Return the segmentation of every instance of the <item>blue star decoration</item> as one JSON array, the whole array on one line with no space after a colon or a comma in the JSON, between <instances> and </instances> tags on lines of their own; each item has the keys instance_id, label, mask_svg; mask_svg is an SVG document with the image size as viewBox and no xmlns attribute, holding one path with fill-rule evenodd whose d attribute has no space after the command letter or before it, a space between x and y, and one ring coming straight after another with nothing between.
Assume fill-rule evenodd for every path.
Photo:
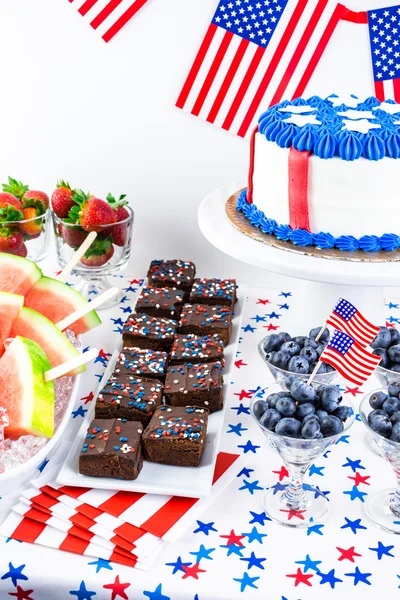
<instances>
[{"instance_id":1,"label":"blue star decoration","mask_svg":"<svg viewBox=\"0 0 400 600\"><path fill-rule=\"evenodd\" d=\"M350 528L353 533L357 535L357 530L365 530L368 528L361 524L361 520L360 518L353 521L346 517L345 518L346 523L342 526L341 525L341 529L345 529Z\"/></svg>"},{"instance_id":2,"label":"blue star decoration","mask_svg":"<svg viewBox=\"0 0 400 600\"><path fill-rule=\"evenodd\" d=\"M256 450L260 448L260 446L254 445L252 443L249 439L244 445L239 445L236 447L244 449L243 450L244 455L245 454L249 452L256 453Z\"/></svg>"},{"instance_id":3,"label":"blue star decoration","mask_svg":"<svg viewBox=\"0 0 400 600\"><path fill-rule=\"evenodd\" d=\"M242 406L244 405L240 405L236 407L231 407L232 410L236 410L237 412L237 416L239 416L241 414L250 414L250 409L247 407Z\"/></svg>"},{"instance_id":4,"label":"blue star decoration","mask_svg":"<svg viewBox=\"0 0 400 600\"><path fill-rule=\"evenodd\" d=\"M91 591L87 590L86 586L84 581L82 579L80 586L78 590L73 590L69 591L70 596L71 595L75 595L76 596L78 600L91 600L92 596L93 596L97 595L95 591Z\"/></svg>"},{"instance_id":5,"label":"blue star decoration","mask_svg":"<svg viewBox=\"0 0 400 600\"><path fill-rule=\"evenodd\" d=\"M251 524L256 523L261 525L265 525L265 521L271 521L271 520L265 513L265 512L260 513L256 513L252 511L249 511L252 518L249 522L249 524Z\"/></svg>"},{"instance_id":6,"label":"blue star decoration","mask_svg":"<svg viewBox=\"0 0 400 600\"><path fill-rule=\"evenodd\" d=\"M132 313L132 308L129 306L125 307L120 307L120 309L124 314L128 313Z\"/></svg>"},{"instance_id":7,"label":"blue star decoration","mask_svg":"<svg viewBox=\"0 0 400 600\"><path fill-rule=\"evenodd\" d=\"M263 490L263 488L259 486L258 487L259 480L256 480L252 482L245 480L243 480L243 486L239 488L239 491L244 490L248 490L251 495L254 495L254 492L258 490Z\"/></svg>"},{"instance_id":8,"label":"blue star decoration","mask_svg":"<svg viewBox=\"0 0 400 600\"><path fill-rule=\"evenodd\" d=\"M148 600L171 600L169 596L164 595L162 592L162 584L160 583L154 591L155 592L145 591L142 593L150 599Z\"/></svg>"},{"instance_id":9,"label":"blue star decoration","mask_svg":"<svg viewBox=\"0 0 400 600\"><path fill-rule=\"evenodd\" d=\"M39 471L40 472L42 473L46 467L50 460L46 459L37 467Z\"/></svg>"},{"instance_id":10,"label":"blue star decoration","mask_svg":"<svg viewBox=\"0 0 400 600\"><path fill-rule=\"evenodd\" d=\"M357 499L364 503L364 496L365 496L369 495L365 492L362 492L355 484L352 489L353 490L347 491L345 491L342 493L349 496L352 502Z\"/></svg>"},{"instance_id":11,"label":"blue star decoration","mask_svg":"<svg viewBox=\"0 0 400 600\"><path fill-rule=\"evenodd\" d=\"M254 320L256 321L256 323L261 322L266 322L266 316L256 315L256 316L249 319Z\"/></svg>"},{"instance_id":12,"label":"blue star decoration","mask_svg":"<svg viewBox=\"0 0 400 600\"><path fill-rule=\"evenodd\" d=\"M227 557L228 557L232 554L239 555L237 556L242 557L243 555L242 553L244 549L244 547L234 543L233 544L227 545L222 545L219 547L226 549L227 549Z\"/></svg>"},{"instance_id":13,"label":"blue star decoration","mask_svg":"<svg viewBox=\"0 0 400 600\"><path fill-rule=\"evenodd\" d=\"M22 580L24 581L28 580L28 577L22 573L22 572L26 565L25 564L21 565L18 567L14 567L12 563L10 561L9 564L9 571L2 576L1 579L4 580L10 578L15 588L17 586L18 582L18 580Z\"/></svg>"},{"instance_id":14,"label":"blue star decoration","mask_svg":"<svg viewBox=\"0 0 400 600\"><path fill-rule=\"evenodd\" d=\"M203 533L208 536L209 532L213 531L217 532L217 530L214 526L214 522L204 523L198 520L197 519L198 528L192 532L195 533Z\"/></svg>"},{"instance_id":15,"label":"blue star decoration","mask_svg":"<svg viewBox=\"0 0 400 600\"><path fill-rule=\"evenodd\" d=\"M306 573L310 570L314 570L315 572L319 572L319 570L318 566L322 561L315 560L315 561L311 559L309 555L307 553L305 560L297 561L296 560L295 564L303 565L303 569L304 573Z\"/></svg>"},{"instance_id":16,"label":"blue star decoration","mask_svg":"<svg viewBox=\"0 0 400 600\"><path fill-rule=\"evenodd\" d=\"M394 547L394 545L384 546L379 540L377 548L368 548L372 551L376 552L378 560L381 560L383 556L394 557L394 555L390 552Z\"/></svg>"},{"instance_id":17,"label":"blue star decoration","mask_svg":"<svg viewBox=\"0 0 400 600\"><path fill-rule=\"evenodd\" d=\"M392 316L390 316L388 320L390 322L388 323L393 323L400 324L400 319L398 318L396 318Z\"/></svg>"},{"instance_id":18,"label":"blue star decoration","mask_svg":"<svg viewBox=\"0 0 400 600\"><path fill-rule=\"evenodd\" d=\"M318 467L313 464L312 464L309 469L309 476L315 475L324 476L324 473L322 472L325 468L324 466L320 466Z\"/></svg>"},{"instance_id":19,"label":"blue star decoration","mask_svg":"<svg viewBox=\"0 0 400 600\"><path fill-rule=\"evenodd\" d=\"M199 550L196 552L188 552L192 555L196 557L195 563L199 563L203 559L213 560L213 557L210 556L211 553L215 551L216 548L212 548L206 549L201 543Z\"/></svg>"},{"instance_id":20,"label":"blue star decoration","mask_svg":"<svg viewBox=\"0 0 400 600\"><path fill-rule=\"evenodd\" d=\"M367 579L373 574L369 573L364 573L360 572L359 568L357 566L354 573L345 573L345 576L352 577L354 577L354 586L358 585L359 582L366 583L364 584L371 585L371 582Z\"/></svg>"},{"instance_id":21,"label":"blue star decoration","mask_svg":"<svg viewBox=\"0 0 400 600\"><path fill-rule=\"evenodd\" d=\"M166 563L166 567L167 566L173 567L173 571L172 573L173 575L180 571L185 573L185 569L182 567L186 566L190 566L191 562L186 563L183 563L180 556L179 555L176 562L174 563Z\"/></svg>"},{"instance_id":22,"label":"blue star decoration","mask_svg":"<svg viewBox=\"0 0 400 600\"><path fill-rule=\"evenodd\" d=\"M304 490L311 491L314 493L314 498L316 499L321 496L323 496L327 497L331 492L327 490L325 491L321 490L319 486L318 485L314 486L312 486L309 484L303 484L303 486Z\"/></svg>"},{"instance_id":23,"label":"blue star decoration","mask_svg":"<svg viewBox=\"0 0 400 600\"><path fill-rule=\"evenodd\" d=\"M87 565L95 565L96 567L96 573L99 573L102 568L106 569L107 570L113 570L113 568L111 565L109 560L105 560L105 559L100 558L95 561L87 563L89 564Z\"/></svg>"},{"instance_id":24,"label":"blue star decoration","mask_svg":"<svg viewBox=\"0 0 400 600\"><path fill-rule=\"evenodd\" d=\"M285 297L285 298L293 296L292 295L292 293L290 292L283 292L283 291L278 295L281 296Z\"/></svg>"},{"instance_id":25,"label":"blue star decoration","mask_svg":"<svg viewBox=\"0 0 400 600\"><path fill-rule=\"evenodd\" d=\"M344 443L349 444L349 441L350 435L343 435L335 442L335 446L336 445L340 443Z\"/></svg>"},{"instance_id":26,"label":"blue star decoration","mask_svg":"<svg viewBox=\"0 0 400 600\"><path fill-rule=\"evenodd\" d=\"M326 526L322 523L318 523L320 524L316 524L310 525L307 529L307 536L311 535L313 533L317 534L322 536L323 534L322 529ZM312 516L310 519L310 522L314 521L313 520Z\"/></svg>"},{"instance_id":27,"label":"blue star decoration","mask_svg":"<svg viewBox=\"0 0 400 600\"><path fill-rule=\"evenodd\" d=\"M396 303L389 302L389 303L384 306L386 306L390 309L399 309L399 304L394 304Z\"/></svg>"},{"instance_id":28,"label":"blue star decoration","mask_svg":"<svg viewBox=\"0 0 400 600\"><path fill-rule=\"evenodd\" d=\"M251 532L246 533L242 533L242 535L247 537L248 539L248 543L252 543L253 541L257 541L261 544L263 543L262 539L263 537L267 537L267 534L263 534L258 532L257 528L254 526L251 531Z\"/></svg>"},{"instance_id":29,"label":"blue star decoration","mask_svg":"<svg viewBox=\"0 0 400 600\"><path fill-rule=\"evenodd\" d=\"M254 473L254 469L244 468L237 474L237 477L241 477L242 476L246 477L250 477L250 475L253 471Z\"/></svg>"},{"instance_id":30,"label":"blue star decoration","mask_svg":"<svg viewBox=\"0 0 400 600\"><path fill-rule=\"evenodd\" d=\"M285 304L278 305L279 309L282 309L289 310L290 307L289 306L286 302Z\"/></svg>"},{"instance_id":31,"label":"blue star decoration","mask_svg":"<svg viewBox=\"0 0 400 600\"><path fill-rule=\"evenodd\" d=\"M280 491L286 490L287 484L281 484L278 480L278 482L269 488L269 489L273 489L273 495L275 495Z\"/></svg>"},{"instance_id":32,"label":"blue star decoration","mask_svg":"<svg viewBox=\"0 0 400 600\"><path fill-rule=\"evenodd\" d=\"M350 467L354 473L358 470L356 469L365 470L365 467L361 465L361 460L354 460L354 461L347 457L346 458L347 462L341 466L344 467Z\"/></svg>"},{"instance_id":33,"label":"blue star decoration","mask_svg":"<svg viewBox=\"0 0 400 600\"><path fill-rule=\"evenodd\" d=\"M117 327L117 328L112 331L119 334L122 334L122 327Z\"/></svg>"},{"instance_id":34,"label":"blue star decoration","mask_svg":"<svg viewBox=\"0 0 400 600\"><path fill-rule=\"evenodd\" d=\"M241 327L241 329L245 332L252 332L252 334L255 330L256 332L256 327L252 327L250 324L246 325L245 327Z\"/></svg>"},{"instance_id":35,"label":"blue star decoration","mask_svg":"<svg viewBox=\"0 0 400 600\"><path fill-rule=\"evenodd\" d=\"M332 570L325 574L318 571L317 574L321 577L320 584L330 583L329 584L332 590L335 588L336 583L342 582L344 581L339 578L335 577L335 569L332 569Z\"/></svg>"},{"instance_id":36,"label":"blue star decoration","mask_svg":"<svg viewBox=\"0 0 400 600\"><path fill-rule=\"evenodd\" d=\"M267 316L271 319L276 318L274 319L279 319L281 315L276 313L273 311L272 313L265 315Z\"/></svg>"},{"instance_id":37,"label":"blue star decoration","mask_svg":"<svg viewBox=\"0 0 400 600\"><path fill-rule=\"evenodd\" d=\"M128 288L123 288L123 291L127 292L131 292L135 293L137 290L138 289L131 286L126 287Z\"/></svg>"},{"instance_id":38,"label":"blue star decoration","mask_svg":"<svg viewBox=\"0 0 400 600\"><path fill-rule=\"evenodd\" d=\"M123 296L120 301L120 304L125 302L128 301L128 297L127 296Z\"/></svg>"},{"instance_id":39,"label":"blue star decoration","mask_svg":"<svg viewBox=\"0 0 400 600\"><path fill-rule=\"evenodd\" d=\"M84 417L87 411L87 409L85 409L81 406L79 406L77 410L71 412L73 420L74 419L79 416L82 417Z\"/></svg>"},{"instance_id":40,"label":"blue star decoration","mask_svg":"<svg viewBox=\"0 0 400 600\"><path fill-rule=\"evenodd\" d=\"M248 431L248 428L244 428L242 425L242 423L239 423L235 425L231 424L228 424L228 427L231 429L226 432L227 433L234 433L240 437L243 431Z\"/></svg>"},{"instance_id":41,"label":"blue star decoration","mask_svg":"<svg viewBox=\"0 0 400 600\"><path fill-rule=\"evenodd\" d=\"M266 558L257 558L254 553L255 552L251 552L251 554L249 558L244 557L239 559L242 561L247 561L248 563L247 569L250 570L253 566L262 569L260 570L264 570L264 565L263 567L262 562L266 561Z\"/></svg>"},{"instance_id":42,"label":"blue star decoration","mask_svg":"<svg viewBox=\"0 0 400 600\"><path fill-rule=\"evenodd\" d=\"M257 589L258 589L254 582L261 578L259 577L250 577L247 572L244 572L243 576L240 580L240 578L233 578L233 580L240 583L240 591L243 592L245 591L246 587L251 587Z\"/></svg>"}]
</instances>

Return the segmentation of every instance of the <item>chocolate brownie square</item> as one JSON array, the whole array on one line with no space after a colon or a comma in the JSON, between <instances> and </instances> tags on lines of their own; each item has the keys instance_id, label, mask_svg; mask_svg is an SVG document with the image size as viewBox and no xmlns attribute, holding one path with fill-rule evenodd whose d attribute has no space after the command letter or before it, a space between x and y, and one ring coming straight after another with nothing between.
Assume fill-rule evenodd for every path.
<instances>
[{"instance_id":1,"label":"chocolate brownie square","mask_svg":"<svg viewBox=\"0 0 400 600\"><path fill-rule=\"evenodd\" d=\"M168 318L178 320L184 303L184 292L175 288L171 288L167 287L159 288L144 287L136 303L136 312L145 313L151 316Z\"/></svg>"},{"instance_id":2,"label":"chocolate brownie square","mask_svg":"<svg viewBox=\"0 0 400 600\"><path fill-rule=\"evenodd\" d=\"M217 279L195 278L191 291L189 301L191 303L197 303L213 305L220 305L227 306L232 308L237 300L236 291L236 280L232 279Z\"/></svg>"},{"instance_id":3,"label":"chocolate brownie square","mask_svg":"<svg viewBox=\"0 0 400 600\"><path fill-rule=\"evenodd\" d=\"M162 406L157 408L148 426L143 435L143 448L145 459L157 463L180 466L199 466L204 449L208 420L208 413L206 409L197 407L178 407Z\"/></svg>"},{"instance_id":4,"label":"chocolate brownie square","mask_svg":"<svg viewBox=\"0 0 400 600\"><path fill-rule=\"evenodd\" d=\"M127 480L133 480L138 477L143 463L141 444L143 425L139 422L116 419L94 419L88 428L86 438L79 457L79 473L89 476L113 478Z\"/></svg>"},{"instance_id":5,"label":"chocolate brownie square","mask_svg":"<svg viewBox=\"0 0 400 600\"><path fill-rule=\"evenodd\" d=\"M168 357L166 352L155 351L151 349L143 349L136 347L132 347L124 346L118 357L114 375L134 375L146 378L157 379L164 383Z\"/></svg>"},{"instance_id":6,"label":"chocolate brownie square","mask_svg":"<svg viewBox=\"0 0 400 600\"><path fill-rule=\"evenodd\" d=\"M172 406L184 406L188 405L193 406L203 407L207 409L211 412L215 412L222 409L223 405L223 383L222 366L220 362L212 362L214 363L196 364L186 363L182 365L171 366L167 371L165 386L165 394L166 402Z\"/></svg>"},{"instance_id":7,"label":"chocolate brownie square","mask_svg":"<svg viewBox=\"0 0 400 600\"><path fill-rule=\"evenodd\" d=\"M171 348L178 324L177 321L160 317L153 317L146 314L138 314L134 313L129 316L123 327L122 337L124 343L136 347L168 352Z\"/></svg>"},{"instance_id":8,"label":"chocolate brownie square","mask_svg":"<svg viewBox=\"0 0 400 600\"><path fill-rule=\"evenodd\" d=\"M155 380L140 378L130 375L113 374L109 379L97 398L95 408L95 418L122 418L132 421L140 421L146 427L156 407L160 405L162 401L163 391L163 385L159 382Z\"/></svg>"},{"instance_id":9,"label":"chocolate brownie square","mask_svg":"<svg viewBox=\"0 0 400 600\"><path fill-rule=\"evenodd\" d=\"M176 288L184 290L187 300L195 276L196 270L195 266L192 262L179 260L153 260L150 265L149 270L147 274L149 287L167 287Z\"/></svg>"},{"instance_id":10,"label":"chocolate brownie square","mask_svg":"<svg viewBox=\"0 0 400 600\"><path fill-rule=\"evenodd\" d=\"M224 346L219 336L215 334L211 336L198 336L191 334L176 334L174 340L171 350L169 360L170 365L186 363L202 363L218 361L224 362Z\"/></svg>"},{"instance_id":11,"label":"chocolate brownie square","mask_svg":"<svg viewBox=\"0 0 400 600\"><path fill-rule=\"evenodd\" d=\"M217 305L213 306L198 304L185 304L182 311L179 326L179 332L184 334L211 335L217 334L226 346L229 342L232 326L232 313L229 307Z\"/></svg>"}]
</instances>

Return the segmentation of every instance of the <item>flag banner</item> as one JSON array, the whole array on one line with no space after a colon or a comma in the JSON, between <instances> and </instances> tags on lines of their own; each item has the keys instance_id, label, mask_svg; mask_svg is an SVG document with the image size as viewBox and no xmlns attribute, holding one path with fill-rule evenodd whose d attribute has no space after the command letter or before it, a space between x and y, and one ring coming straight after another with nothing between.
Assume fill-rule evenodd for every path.
<instances>
[{"instance_id":1,"label":"flag banner","mask_svg":"<svg viewBox=\"0 0 400 600\"><path fill-rule=\"evenodd\" d=\"M353 337L356 342L363 346L369 345L374 339L378 333L380 328L370 323L350 302L343 298L340 298L328 318L326 323L332 326L339 331L343 331Z\"/></svg>"},{"instance_id":2,"label":"flag banner","mask_svg":"<svg viewBox=\"0 0 400 600\"><path fill-rule=\"evenodd\" d=\"M372 64L375 86L375 95L381 102L390 99L400 102L400 5L368 11L368 23L370 40Z\"/></svg>"}]
</instances>

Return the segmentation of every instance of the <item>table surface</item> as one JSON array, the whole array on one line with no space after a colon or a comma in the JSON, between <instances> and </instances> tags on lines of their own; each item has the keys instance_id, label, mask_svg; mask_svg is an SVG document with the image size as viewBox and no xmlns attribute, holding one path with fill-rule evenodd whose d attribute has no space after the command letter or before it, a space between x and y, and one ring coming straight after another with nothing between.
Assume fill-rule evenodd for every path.
<instances>
[{"instance_id":1,"label":"table surface","mask_svg":"<svg viewBox=\"0 0 400 600\"><path fill-rule=\"evenodd\" d=\"M121 598L133 600L235 600L240 598L270 600L311 600L331 596L371 599L381 594L394 598L400 585L400 540L368 523L362 512L363 503L368 493L394 485L394 476L388 464L371 453L364 444L365 429L358 420L328 453L316 459L305 481L317 487L330 501L330 513L327 521L303 530L291 530L268 521L262 511L261 500L264 490L273 485L278 492L287 482L281 459L272 450L248 413L248 401L255 391L272 380L256 350L257 342L270 331L284 331L287 316L295 303L301 301L294 290L250 288L244 316L242 334L232 382L226 382L230 387L229 402L220 449L243 454L243 467L225 491L188 530L177 543L166 545L156 559L151 571L143 572L103 561L0 538L0 597L37 600L76 599L112 600ZM67 434L72 440L87 409L88 395L100 378L107 361L107 354L112 352L124 321L133 308L140 283L139 279L116 278L116 282L126 291L120 306L102 313L103 325L84 339L84 346L95 344L104 351L82 380L80 399L73 413ZM371 380L364 389L343 385L344 392L357 406L365 391L378 386ZM395 325L400 323L400 301L386 300L387 321ZM0 501L0 511L7 509L5 498Z\"/></svg>"}]
</instances>

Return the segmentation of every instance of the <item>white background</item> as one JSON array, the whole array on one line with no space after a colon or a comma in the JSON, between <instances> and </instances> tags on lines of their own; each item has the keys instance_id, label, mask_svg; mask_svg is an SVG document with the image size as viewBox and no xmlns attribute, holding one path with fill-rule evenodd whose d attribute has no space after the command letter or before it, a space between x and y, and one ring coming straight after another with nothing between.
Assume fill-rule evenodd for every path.
<instances>
[{"instance_id":1,"label":"white background","mask_svg":"<svg viewBox=\"0 0 400 600\"><path fill-rule=\"evenodd\" d=\"M217 4L217 0L151 0L110 43L106 44L67 0L0 0L0 66L1 80L0 103L0 181L5 181L8 174L50 193L58 178L68 179L72 185L102 195L111 190L114 194L127 193L136 212L131 273L144 273L151 258L181 258L195 260L200 275L235 276L254 285L272 282L269 275L231 259L212 247L202 236L197 226L197 208L203 197L215 188L233 180L245 181L248 163L248 143L177 109L174 105ZM344 23L336 34L306 93L330 94L338 91L368 95L373 93L367 26ZM398 4L398 0L347 0L347 6L355 10L369 9Z\"/></svg>"}]
</instances>

